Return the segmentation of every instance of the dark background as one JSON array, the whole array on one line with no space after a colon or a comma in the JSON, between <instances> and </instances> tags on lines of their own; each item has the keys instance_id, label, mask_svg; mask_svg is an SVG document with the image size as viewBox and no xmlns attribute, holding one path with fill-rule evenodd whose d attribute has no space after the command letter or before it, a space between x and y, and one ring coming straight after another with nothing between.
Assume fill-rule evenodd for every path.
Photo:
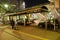
<instances>
[{"instance_id":1,"label":"dark background","mask_svg":"<svg viewBox=\"0 0 60 40\"><path fill-rule=\"evenodd\" d=\"M25 1L26 7L27 9L27 7L31 7L36 5L43 4L49 2L48 0L24 0L22 1ZM19 0L0 0L0 3L5 3L16 4L16 6L18 2L22 0Z\"/></svg>"},{"instance_id":2,"label":"dark background","mask_svg":"<svg viewBox=\"0 0 60 40\"><path fill-rule=\"evenodd\" d=\"M43 4L49 2L48 0L24 0L26 4L26 7L31 7L36 5Z\"/></svg>"}]
</instances>

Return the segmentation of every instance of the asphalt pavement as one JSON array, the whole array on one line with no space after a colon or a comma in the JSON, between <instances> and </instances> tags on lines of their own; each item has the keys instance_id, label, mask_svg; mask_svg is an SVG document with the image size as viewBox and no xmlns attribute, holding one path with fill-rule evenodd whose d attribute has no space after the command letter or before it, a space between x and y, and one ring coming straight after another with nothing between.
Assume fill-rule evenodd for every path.
<instances>
[{"instance_id":1,"label":"asphalt pavement","mask_svg":"<svg viewBox=\"0 0 60 40\"><path fill-rule=\"evenodd\" d=\"M0 27L0 33L1 37L0 35L0 40L60 40L60 33L58 32L53 31L49 30L47 30L35 27L31 26L16 26L16 30L12 29L11 28L10 24L9 26L3 26L5 27L1 26Z\"/></svg>"}]
</instances>

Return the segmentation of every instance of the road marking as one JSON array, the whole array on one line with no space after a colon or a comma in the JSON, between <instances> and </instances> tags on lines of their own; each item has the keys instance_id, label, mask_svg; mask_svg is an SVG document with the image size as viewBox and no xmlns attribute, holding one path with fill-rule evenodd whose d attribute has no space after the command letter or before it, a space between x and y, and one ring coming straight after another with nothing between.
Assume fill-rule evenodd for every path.
<instances>
[{"instance_id":1,"label":"road marking","mask_svg":"<svg viewBox=\"0 0 60 40\"><path fill-rule=\"evenodd\" d=\"M20 31L19 33L32 37L35 38L42 40L40 39L45 40L50 40L48 39L37 36L26 33Z\"/></svg>"}]
</instances>

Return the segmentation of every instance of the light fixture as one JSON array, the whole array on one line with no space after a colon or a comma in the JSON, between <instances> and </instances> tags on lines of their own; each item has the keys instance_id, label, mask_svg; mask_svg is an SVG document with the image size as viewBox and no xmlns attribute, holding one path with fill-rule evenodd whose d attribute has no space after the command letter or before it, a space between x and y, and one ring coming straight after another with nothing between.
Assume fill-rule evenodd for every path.
<instances>
[{"instance_id":1,"label":"light fixture","mask_svg":"<svg viewBox=\"0 0 60 40\"><path fill-rule=\"evenodd\" d=\"M8 4L4 4L4 7L7 8L8 8Z\"/></svg>"}]
</instances>

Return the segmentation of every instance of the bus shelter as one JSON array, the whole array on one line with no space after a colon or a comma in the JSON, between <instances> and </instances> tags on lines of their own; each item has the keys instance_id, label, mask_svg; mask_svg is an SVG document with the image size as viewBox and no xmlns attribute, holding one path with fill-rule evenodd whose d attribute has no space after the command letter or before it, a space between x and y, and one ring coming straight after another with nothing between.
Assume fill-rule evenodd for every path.
<instances>
[{"instance_id":1,"label":"bus shelter","mask_svg":"<svg viewBox=\"0 0 60 40\"><path fill-rule=\"evenodd\" d=\"M56 13L53 13L54 12L50 13L46 9L43 9L39 7L33 7L33 8L30 8L16 13L10 13L10 14L6 14L7 16L9 16L9 17L13 17L13 16L21 16L21 15L24 15L24 19L23 20L24 20L24 26L26 26L26 23L25 22L27 21L25 19L28 18L28 22L31 23L30 21L31 14L35 13L34 14L37 14L37 16L40 16L40 17L38 17L39 21L40 19L44 19L45 22L45 29L47 29L48 26L47 25L49 24L47 22L48 22L48 20L51 20L53 18L54 20L53 20L54 22L53 22L53 25L54 25L54 32L56 30L56 23L55 23L55 19L59 18L57 16L59 16ZM47 12L47 14L46 15L41 14L41 10L46 10L46 11L42 12L43 13ZM49 16L49 15L51 15ZM41 18L39 19L39 18ZM49 14L48 13L49 13ZM56 16L57 15L57 16ZM36 17L36 16L35 16ZM50 18L50 19L49 19Z\"/></svg>"}]
</instances>

